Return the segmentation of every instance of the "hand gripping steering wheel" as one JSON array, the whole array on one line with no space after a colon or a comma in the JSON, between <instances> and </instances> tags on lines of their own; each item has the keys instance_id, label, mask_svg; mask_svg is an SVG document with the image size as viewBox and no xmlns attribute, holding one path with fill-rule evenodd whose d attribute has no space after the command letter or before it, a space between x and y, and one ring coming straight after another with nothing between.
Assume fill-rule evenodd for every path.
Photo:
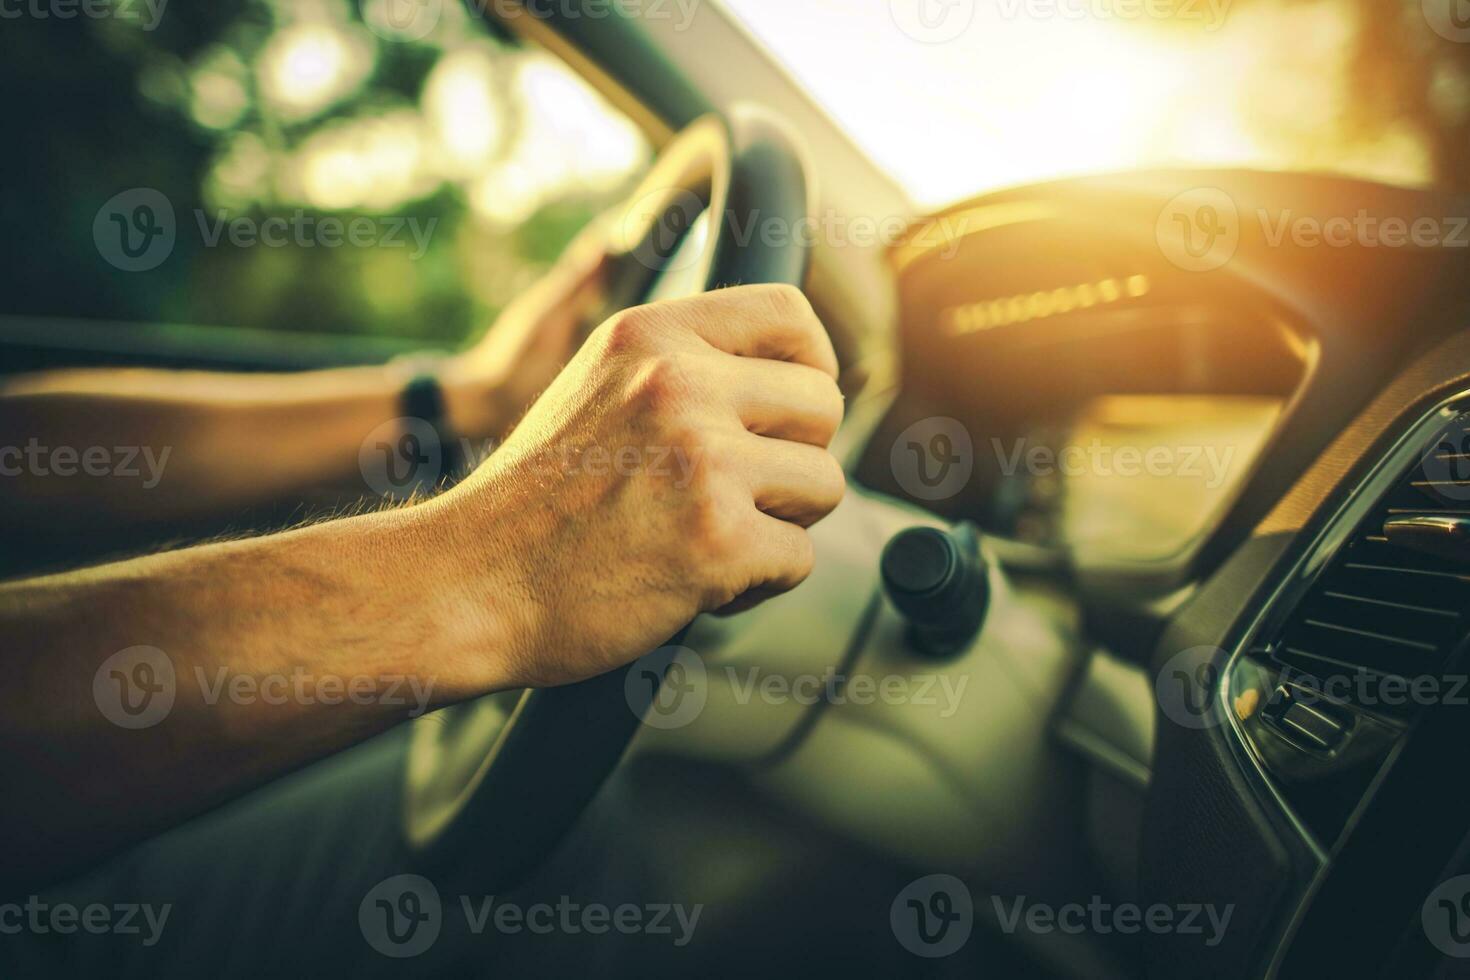
<instances>
[{"instance_id":1,"label":"hand gripping steering wheel","mask_svg":"<svg viewBox=\"0 0 1470 980\"><path fill-rule=\"evenodd\" d=\"M576 822L620 760L639 725L670 657L653 657L570 686L524 692L508 720L489 698L454 706L414 722L406 769L404 832L411 848L427 867L474 859L478 884L496 891L516 885L542 864ZM757 107L737 107L727 114L699 119L669 143L614 228L609 292L630 306L675 276L697 293L731 285L767 283L803 285L809 253L801 234L810 216L809 168L793 134L778 119ZM697 255L682 239L707 210L710 234ZM668 645L680 644L687 626ZM648 677L632 677L635 665ZM644 695L627 696L635 685Z\"/></svg>"}]
</instances>

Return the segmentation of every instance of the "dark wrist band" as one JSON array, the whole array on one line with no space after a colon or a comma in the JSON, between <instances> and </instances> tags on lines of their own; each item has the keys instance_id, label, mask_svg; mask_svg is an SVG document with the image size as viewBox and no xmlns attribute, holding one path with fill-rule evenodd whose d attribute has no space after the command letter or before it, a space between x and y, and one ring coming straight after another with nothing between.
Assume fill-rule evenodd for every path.
<instances>
[{"instance_id":1,"label":"dark wrist band","mask_svg":"<svg viewBox=\"0 0 1470 980\"><path fill-rule=\"evenodd\" d=\"M450 430L447 422L443 390L437 377L432 374L419 374L412 378L403 389L400 398L400 412L403 417L421 420L431 428L438 443L440 467L436 482L441 485L451 485L459 480L462 475L464 461L457 437Z\"/></svg>"}]
</instances>

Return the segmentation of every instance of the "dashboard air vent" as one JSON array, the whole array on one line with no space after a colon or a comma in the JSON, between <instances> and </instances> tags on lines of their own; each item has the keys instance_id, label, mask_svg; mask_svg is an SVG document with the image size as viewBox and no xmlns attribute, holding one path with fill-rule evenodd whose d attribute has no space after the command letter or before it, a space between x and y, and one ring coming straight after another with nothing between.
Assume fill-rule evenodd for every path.
<instances>
[{"instance_id":1,"label":"dashboard air vent","mask_svg":"<svg viewBox=\"0 0 1470 980\"><path fill-rule=\"evenodd\" d=\"M1470 413L1460 413L1444 424L1385 495L1372 504L1279 631L1270 648L1290 679L1324 690L1333 697L1392 712L1412 698L1364 698L1365 681L1381 692L1383 679L1396 680L1396 691L1420 678L1440 675L1470 627Z\"/></svg>"}]
</instances>

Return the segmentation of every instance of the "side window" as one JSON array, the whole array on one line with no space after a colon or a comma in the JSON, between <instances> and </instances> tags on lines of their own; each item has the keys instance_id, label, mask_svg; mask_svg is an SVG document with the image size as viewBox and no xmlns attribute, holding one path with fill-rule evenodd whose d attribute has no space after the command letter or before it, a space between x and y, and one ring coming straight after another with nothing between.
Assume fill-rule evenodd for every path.
<instances>
[{"instance_id":1,"label":"side window","mask_svg":"<svg viewBox=\"0 0 1470 980\"><path fill-rule=\"evenodd\" d=\"M7 243L0 313L113 321L143 331L176 323L412 338L451 345L484 328L504 304L537 276L586 221L616 200L645 167L651 152L634 126L555 58L496 33L457 3L405 5L395 0L218 0L203 4L139 2L111 6L109 16L21 19L0 32L0 73L9 102L12 174L0 191L6 226L36 231Z\"/></svg>"}]
</instances>

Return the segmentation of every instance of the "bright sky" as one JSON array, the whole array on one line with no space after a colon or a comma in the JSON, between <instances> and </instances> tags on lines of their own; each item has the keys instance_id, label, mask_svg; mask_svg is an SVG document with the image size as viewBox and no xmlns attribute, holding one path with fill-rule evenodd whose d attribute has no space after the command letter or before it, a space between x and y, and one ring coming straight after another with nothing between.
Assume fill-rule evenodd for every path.
<instances>
[{"instance_id":1,"label":"bright sky","mask_svg":"<svg viewBox=\"0 0 1470 980\"><path fill-rule=\"evenodd\" d=\"M1410 184L1427 179L1425 155L1409 134L1396 134L1371 146L1346 147L1329 135L1343 98L1344 55L1353 25L1341 2L1319 0L1281 9L1272 4L1232 5L1231 0L1195 0L1183 21L1140 21L1138 0L722 0L921 206L937 206L992 188L1066 175L1169 165L1248 165L1276 169L1329 169Z\"/></svg>"}]
</instances>

